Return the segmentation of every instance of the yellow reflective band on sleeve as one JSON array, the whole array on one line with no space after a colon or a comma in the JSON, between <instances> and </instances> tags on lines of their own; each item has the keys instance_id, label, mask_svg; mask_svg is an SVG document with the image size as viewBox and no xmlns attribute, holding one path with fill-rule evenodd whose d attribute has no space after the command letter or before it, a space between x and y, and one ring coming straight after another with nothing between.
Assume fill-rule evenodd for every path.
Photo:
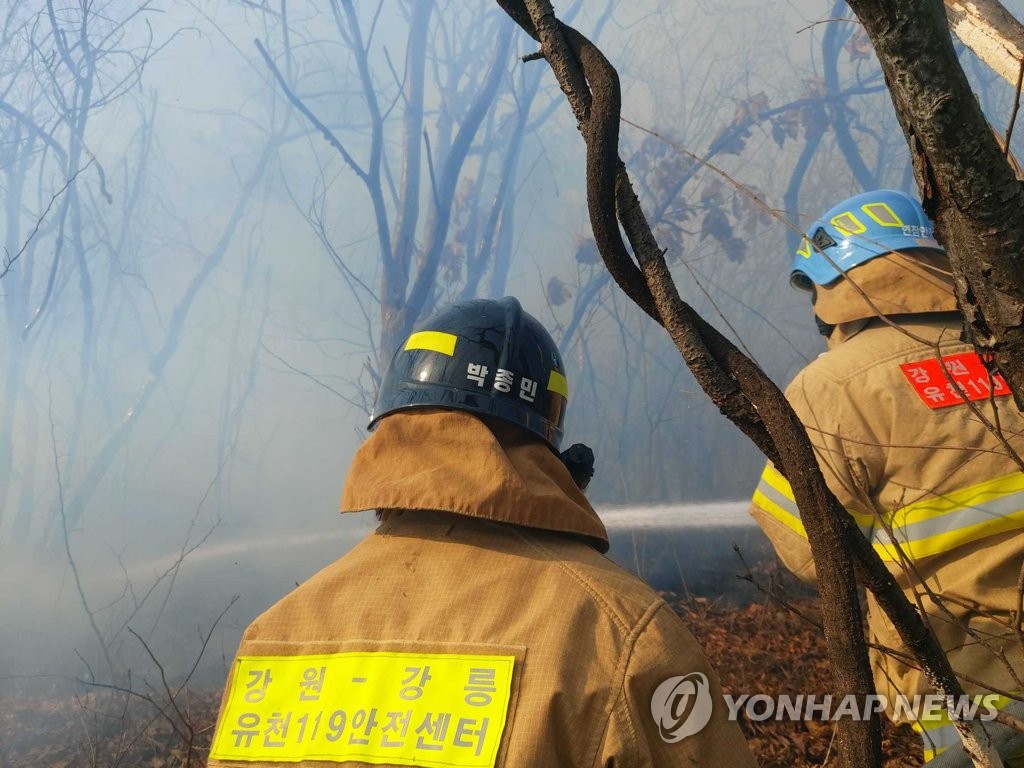
<instances>
[{"instance_id":1,"label":"yellow reflective band on sleeve","mask_svg":"<svg viewBox=\"0 0 1024 768\"><path fill-rule=\"evenodd\" d=\"M799 511L795 501L791 486L786 479L772 464L768 464L763 471L759 485L754 494L752 501L777 520L782 523L805 539L807 535L801 520ZM865 536L870 538L875 521L873 517L850 509L846 509Z\"/></svg>"},{"instance_id":2,"label":"yellow reflective band on sleeve","mask_svg":"<svg viewBox=\"0 0 1024 768\"><path fill-rule=\"evenodd\" d=\"M954 491L907 506L893 512L890 517L895 544L883 528L875 530L874 548L884 560L895 561L900 560L899 549L907 557L918 559L949 551L957 547L994 535L1024 528L1024 474L1016 473Z\"/></svg>"},{"instance_id":3,"label":"yellow reflective band on sleeve","mask_svg":"<svg viewBox=\"0 0 1024 768\"><path fill-rule=\"evenodd\" d=\"M874 517L851 509L846 509L882 559L889 562L898 562L904 557L918 559L944 553L956 548L997 534L1024 529L1024 473L1014 473L912 504L888 514L888 526L880 525ZM788 482L773 466L767 465L752 501L771 516L805 538L806 534ZM892 528L892 537L886 528Z\"/></svg>"},{"instance_id":4,"label":"yellow reflective band on sleeve","mask_svg":"<svg viewBox=\"0 0 1024 768\"><path fill-rule=\"evenodd\" d=\"M960 737L947 709L939 709L936 716L911 722L911 727L921 736L924 759L926 763L948 749L960 743ZM964 703L959 706L960 714L967 717L979 717L990 714L992 710L1001 710L1016 700L1009 697L993 694L970 696L970 704Z\"/></svg>"},{"instance_id":5,"label":"yellow reflective band on sleeve","mask_svg":"<svg viewBox=\"0 0 1024 768\"><path fill-rule=\"evenodd\" d=\"M808 538L803 525L788 481L769 463L765 467L758 486L753 495L752 501L765 512L804 539Z\"/></svg>"},{"instance_id":6,"label":"yellow reflective band on sleeve","mask_svg":"<svg viewBox=\"0 0 1024 768\"><path fill-rule=\"evenodd\" d=\"M342 653L294 656L241 656L236 659L231 688L220 717L210 756L219 760L279 762L321 761L457 768L492 768L495 764L510 701L514 656L372 652Z\"/></svg>"},{"instance_id":7,"label":"yellow reflective band on sleeve","mask_svg":"<svg viewBox=\"0 0 1024 768\"><path fill-rule=\"evenodd\" d=\"M762 481L779 493L787 500L792 503L794 512L796 511L795 498L791 486L787 479L771 464L767 464L762 474Z\"/></svg>"},{"instance_id":8,"label":"yellow reflective band on sleeve","mask_svg":"<svg viewBox=\"0 0 1024 768\"><path fill-rule=\"evenodd\" d=\"M922 740L923 761L927 762L933 759L943 752L959 743L960 739L957 730L947 716L942 721L931 724L916 722L911 723L912 728L918 733Z\"/></svg>"},{"instance_id":9,"label":"yellow reflective band on sleeve","mask_svg":"<svg viewBox=\"0 0 1024 768\"><path fill-rule=\"evenodd\" d=\"M760 487L754 493L751 501L767 513L773 518L787 527L796 533L802 538L806 540L808 537L805 529L799 517L792 514L786 509L774 501L761 491Z\"/></svg>"},{"instance_id":10,"label":"yellow reflective band on sleeve","mask_svg":"<svg viewBox=\"0 0 1024 768\"><path fill-rule=\"evenodd\" d=\"M449 333L432 331L422 331L413 334L409 337L404 347L404 351L417 350L424 350L437 352L449 356L453 356L456 346L457 336Z\"/></svg>"},{"instance_id":11,"label":"yellow reflective band on sleeve","mask_svg":"<svg viewBox=\"0 0 1024 768\"><path fill-rule=\"evenodd\" d=\"M547 386L547 390L557 393L568 399L568 390L567 381L564 375L555 370L551 370Z\"/></svg>"}]
</instances>

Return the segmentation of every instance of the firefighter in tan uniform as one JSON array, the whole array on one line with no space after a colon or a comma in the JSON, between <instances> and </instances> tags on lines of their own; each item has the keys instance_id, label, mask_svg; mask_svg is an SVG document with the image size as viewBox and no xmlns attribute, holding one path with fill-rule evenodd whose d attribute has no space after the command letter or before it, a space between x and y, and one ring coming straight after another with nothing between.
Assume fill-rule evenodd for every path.
<instances>
[{"instance_id":1,"label":"firefighter in tan uniform","mask_svg":"<svg viewBox=\"0 0 1024 768\"><path fill-rule=\"evenodd\" d=\"M210 758L210 766L351 765L535 768L661 766L755 766L738 726L729 720L716 675L682 622L656 593L602 556L608 547L606 531L558 452L568 391L561 359L547 331L512 298L455 304L426 321L397 352L382 385L367 441L357 453L346 479L341 511L376 510L383 520L376 532L257 618L245 632L228 680Z\"/></svg>"},{"instance_id":2,"label":"firefighter in tan uniform","mask_svg":"<svg viewBox=\"0 0 1024 768\"><path fill-rule=\"evenodd\" d=\"M932 236L932 226L917 201L902 193L884 190L857 195L833 208L811 227L793 261L792 283L813 293L816 318L829 348L798 375L785 391L815 447L825 479L892 571L911 602L920 607L970 695L1024 691L1024 656L1014 628L1018 579L1024 557L1024 475L1014 455L1024 455L1024 423L1001 376L990 374L970 346L960 341L961 329L946 254ZM814 566L800 515L787 482L769 463L754 495L751 511L787 567L804 580L814 580ZM868 639L892 652L871 650L876 688L890 703L890 716L907 722L913 718L892 709L896 697L933 694L924 676L906 656L897 633L868 594ZM934 764L966 765L957 735L948 717L913 723L923 738L926 760L955 746ZM1005 708L1012 700L1001 696L986 701Z\"/></svg>"}]
</instances>

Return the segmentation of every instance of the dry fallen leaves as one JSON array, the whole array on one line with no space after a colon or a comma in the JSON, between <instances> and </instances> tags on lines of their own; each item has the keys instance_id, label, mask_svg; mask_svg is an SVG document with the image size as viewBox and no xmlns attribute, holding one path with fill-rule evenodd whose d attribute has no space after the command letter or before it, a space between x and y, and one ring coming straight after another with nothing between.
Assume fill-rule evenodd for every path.
<instances>
[{"instance_id":1,"label":"dry fallen leaves","mask_svg":"<svg viewBox=\"0 0 1024 768\"><path fill-rule=\"evenodd\" d=\"M831 678L823 636L815 626L778 604L755 604L741 609L715 605L702 598L676 603L675 607L702 646L719 675L725 692L734 695L763 693L768 695L825 694L830 690ZM836 764L832 723L775 721L754 722L741 718L740 723L750 747L762 768L799 768ZM923 763L919 739L909 726L896 727L883 718L883 750L886 768L915 768ZM803 599L794 604L801 613L814 621L819 617L817 600Z\"/></svg>"}]
</instances>

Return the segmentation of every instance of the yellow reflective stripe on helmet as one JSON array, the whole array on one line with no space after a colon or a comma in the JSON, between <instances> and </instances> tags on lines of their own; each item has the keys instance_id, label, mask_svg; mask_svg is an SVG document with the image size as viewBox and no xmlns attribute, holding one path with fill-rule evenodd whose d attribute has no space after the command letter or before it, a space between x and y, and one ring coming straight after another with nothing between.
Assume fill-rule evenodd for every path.
<instances>
[{"instance_id":1,"label":"yellow reflective stripe on helmet","mask_svg":"<svg viewBox=\"0 0 1024 768\"><path fill-rule=\"evenodd\" d=\"M861 209L877 223L882 226L891 227L903 227L903 222L889 205L883 202L875 202L861 206Z\"/></svg>"},{"instance_id":2,"label":"yellow reflective stripe on helmet","mask_svg":"<svg viewBox=\"0 0 1024 768\"><path fill-rule=\"evenodd\" d=\"M890 515L890 525L894 537L904 555L915 559L938 554L992 535L1024 528L1024 474L1014 473L913 504L898 510ZM875 549L884 560L894 561L901 559L895 545L887 532L880 528L875 533Z\"/></svg>"},{"instance_id":3,"label":"yellow reflective stripe on helmet","mask_svg":"<svg viewBox=\"0 0 1024 768\"><path fill-rule=\"evenodd\" d=\"M862 233L868 228L851 212L847 211L837 215L831 219L830 223L844 235L850 235Z\"/></svg>"},{"instance_id":4,"label":"yellow reflective stripe on helmet","mask_svg":"<svg viewBox=\"0 0 1024 768\"><path fill-rule=\"evenodd\" d=\"M564 375L555 370L551 370L547 386L547 390L560 394L564 398L568 399L568 390L567 381Z\"/></svg>"},{"instance_id":5,"label":"yellow reflective stripe on helmet","mask_svg":"<svg viewBox=\"0 0 1024 768\"><path fill-rule=\"evenodd\" d=\"M409 337L404 347L404 351L417 350L424 350L436 352L453 357L458 336L449 333L432 331L422 331L413 334Z\"/></svg>"}]
</instances>

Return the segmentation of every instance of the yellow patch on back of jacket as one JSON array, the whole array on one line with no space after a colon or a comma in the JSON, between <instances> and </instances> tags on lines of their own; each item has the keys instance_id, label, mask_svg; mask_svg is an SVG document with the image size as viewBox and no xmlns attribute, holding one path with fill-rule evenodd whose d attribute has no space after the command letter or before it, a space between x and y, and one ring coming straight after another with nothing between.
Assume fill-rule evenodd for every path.
<instances>
[{"instance_id":1,"label":"yellow patch on back of jacket","mask_svg":"<svg viewBox=\"0 0 1024 768\"><path fill-rule=\"evenodd\" d=\"M903 374L925 405L934 410L961 404L966 400L975 401L1010 395L1010 390L1000 373L990 374L978 355L972 351L942 357L942 368L935 357L899 364Z\"/></svg>"},{"instance_id":2,"label":"yellow patch on back of jacket","mask_svg":"<svg viewBox=\"0 0 1024 768\"><path fill-rule=\"evenodd\" d=\"M510 700L514 657L457 654L405 653L375 651L287 656L237 656L232 684L224 705L210 755L213 760L291 762L309 760L455 768L489 768L495 764Z\"/></svg>"}]
</instances>

